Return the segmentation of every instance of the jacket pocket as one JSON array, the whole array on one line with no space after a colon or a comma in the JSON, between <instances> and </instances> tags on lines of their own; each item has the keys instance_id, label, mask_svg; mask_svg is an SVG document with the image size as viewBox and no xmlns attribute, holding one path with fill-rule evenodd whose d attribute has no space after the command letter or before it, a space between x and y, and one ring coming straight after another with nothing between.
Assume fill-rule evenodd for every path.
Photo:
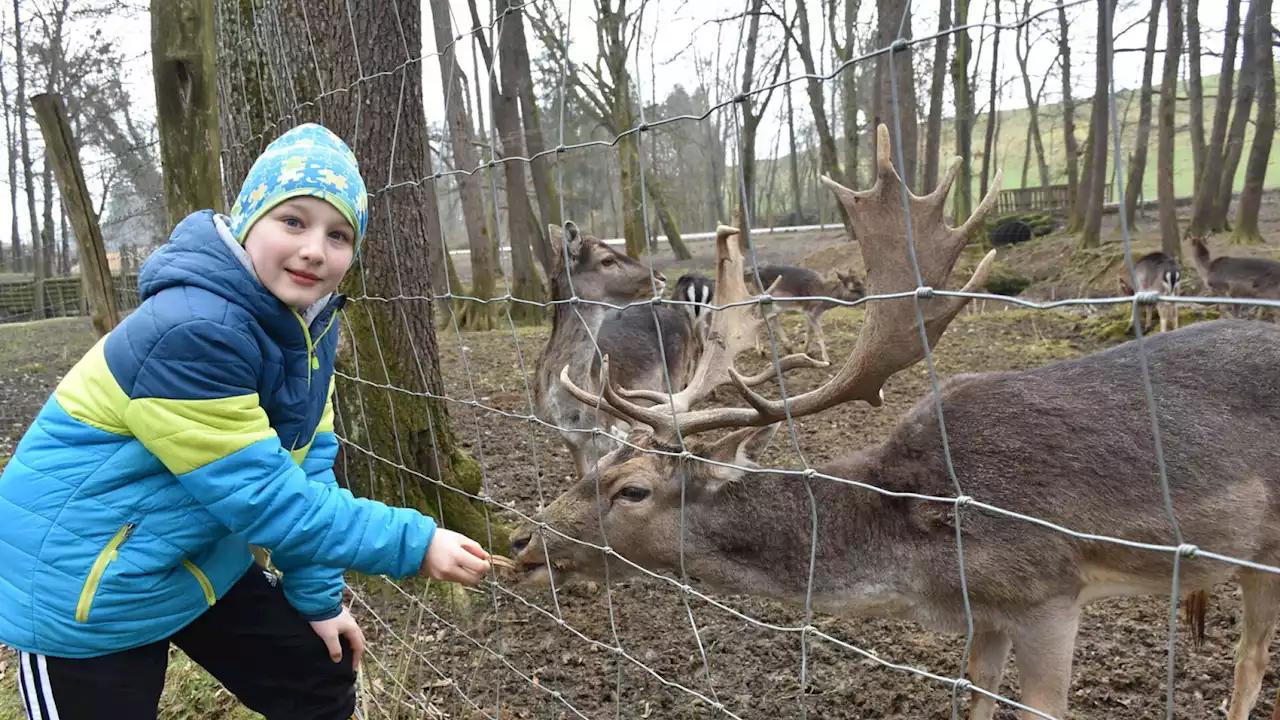
<instances>
[{"instance_id":1,"label":"jacket pocket","mask_svg":"<svg viewBox=\"0 0 1280 720\"><path fill-rule=\"evenodd\" d=\"M82 623L87 622L90 611L102 577L109 564L117 559L120 546L129 539L136 527L135 523L130 522L123 525L113 536L95 559L88 576L82 588L76 608L75 620Z\"/></svg>"},{"instance_id":2,"label":"jacket pocket","mask_svg":"<svg viewBox=\"0 0 1280 720\"><path fill-rule=\"evenodd\" d=\"M183 559L183 566L191 573L199 584L204 594L207 604L211 607L216 603L216 595L213 587L209 579L197 565L189 560Z\"/></svg>"}]
</instances>

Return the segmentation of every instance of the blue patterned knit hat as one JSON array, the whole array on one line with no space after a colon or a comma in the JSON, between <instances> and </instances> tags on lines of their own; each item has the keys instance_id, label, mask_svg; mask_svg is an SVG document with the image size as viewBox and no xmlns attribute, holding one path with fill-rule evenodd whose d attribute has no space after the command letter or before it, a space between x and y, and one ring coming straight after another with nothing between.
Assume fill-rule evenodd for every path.
<instances>
[{"instance_id":1,"label":"blue patterned knit hat","mask_svg":"<svg viewBox=\"0 0 1280 720\"><path fill-rule=\"evenodd\" d=\"M366 187L361 177L355 155L337 135L321 125L307 122L290 130L271 142L251 167L230 215L229 230L242 246L252 225L273 207L290 198L301 196L317 197L329 202L345 217L355 231L355 252L358 253L367 225L368 216Z\"/></svg>"}]
</instances>

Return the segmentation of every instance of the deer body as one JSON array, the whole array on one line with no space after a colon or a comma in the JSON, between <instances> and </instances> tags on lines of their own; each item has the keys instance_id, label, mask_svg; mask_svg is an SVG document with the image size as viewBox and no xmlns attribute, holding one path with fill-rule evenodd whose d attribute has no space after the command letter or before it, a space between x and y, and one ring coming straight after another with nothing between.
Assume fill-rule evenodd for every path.
<instances>
[{"instance_id":1,"label":"deer body","mask_svg":"<svg viewBox=\"0 0 1280 720\"><path fill-rule=\"evenodd\" d=\"M978 688L998 694L1008 652L1015 650L1022 704L1053 717L1065 718L1075 640L1083 606L1107 596L1171 593L1175 554L1083 538L978 507L917 497L955 498L933 394L919 400L883 442L857 449L815 469L826 475L889 491L762 469L756 463L782 422L858 399L879 407L885 380L924 357L917 312L931 347L987 277L995 252L987 253L959 295L885 299L869 303L853 353L824 385L774 401L753 390L808 356L783 357L773 370L744 378L732 366L765 321L746 300L738 246L722 231L718 241L717 312L692 381L665 406L640 407L625 388L611 381L601 390L610 412L636 423L630 439L535 518L559 532L542 533L530 522L513 531L510 543L526 582L544 582L553 571L563 577L619 577L635 569L594 547L605 543L621 557L653 572L678 572L719 590L803 603L810 590L817 610L837 615L901 617L937 631L964 632L967 627L956 540L958 521L974 632L967 677ZM955 375L937 390L959 491L976 501L1084 534L1164 546L1177 544L1165 506L1138 354L1146 352L1173 507L1186 542L1223 555L1269 566L1280 566L1280 451L1270 439L1280 434L1280 327L1223 319L1199 324L1031 370ZM823 178L844 204L865 258L870 294L901 294L917 286L916 270L900 250L906 238L900 179L889 159L887 127L878 126L877 181L869 190L852 191ZM1228 720L1245 720L1257 699L1280 606L1280 575L1188 556L1179 563L1182 589L1195 593L1236 575L1243 591L1241 634ZM962 248L994 205L999 179L962 227L947 227L940 211L958 171L956 162L930 196L911 195L920 283L942 288ZM734 385L748 407L690 408L723 385ZM969 718L991 720L995 700L974 692ZM697 434L727 427L731 432L713 440ZM567 380L566 389L584 400L592 396Z\"/></svg>"},{"instance_id":2,"label":"deer body","mask_svg":"<svg viewBox=\"0 0 1280 720\"><path fill-rule=\"evenodd\" d=\"M1203 284L1215 295L1236 298L1260 298L1280 300L1280 261L1267 258L1220 256L1212 259L1204 237L1192 237L1193 261L1197 272ZM1258 308L1259 317L1265 308ZM1224 304L1223 309L1231 304Z\"/></svg>"},{"instance_id":3,"label":"deer body","mask_svg":"<svg viewBox=\"0 0 1280 720\"><path fill-rule=\"evenodd\" d=\"M1163 295L1177 295L1181 273L1180 266L1176 259L1162 252L1153 252L1140 257L1134 264L1134 274L1139 292L1156 292ZM1174 330L1180 326L1176 304L1160 302L1156 308L1160 322L1160 331L1164 333L1171 325ZM1127 268L1122 268L1119 279L1119 286L1122 294L1126 295L1134 293ZM1147 308L1143 308L1144 323L1148 313Z\"/></svg>"},{"instance_id":4,"label":"deer body","mask_svg":"<svg viewBox=\"0 0 1280 720\"><path fill-rule=\"evenodd\" d=\"M865 288L855 275L837 272L837 281L827 283L817 271L795 266L767 264L744 273L744 281L748 288L762 289L777 284L771 295L778 298L812 297L820 299L778 303L769 318L773 330L784 345L790 344L779 320L781 314L791 312L804 314L806 321L805 343L804 348L807 354L814 339L818 342L821 361L829 361L821 325L821 315L840 304L827 298L853 302L865 296ZM757 285L755 275L758 270L761 285ZM757 352L762 351L757 341Z\"/></svg>"}]
</instances>

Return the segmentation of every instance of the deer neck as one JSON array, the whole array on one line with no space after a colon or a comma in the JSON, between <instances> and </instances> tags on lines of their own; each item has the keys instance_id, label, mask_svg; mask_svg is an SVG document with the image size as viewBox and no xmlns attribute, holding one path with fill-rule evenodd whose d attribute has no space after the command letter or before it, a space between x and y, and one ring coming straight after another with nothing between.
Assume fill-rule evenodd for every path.
<instances>
[{"instance_id":1,"label":"deer neck","mask_svg":"<svg viewBox=\"0 0 1280 720\"><path fill-rule=\"evenodd\" d=\"M609 307L590 303L571 303L561 302L554 305L551 335L540 358L538 370L541 389L558 387L560 371L565 365L569 366L570 377L581 385L595 358L595 342ZM569 293L556 291L553 295L553 300L568 300Z\"/></svg>"},{"instance_id":2,"label":"deer neck","mask_svg":"<svg viewBox=\"0 0 1280 720\"><path fill-rule=\"evenodd\" d=\"M1207 286L1211 275L1211 257L1208 248L1204 245L1193 243L1193 262L1197 272L1202 282Z\"/></svg>"},{"instance_id":3,"label":"deer neck","mask_svg":"<svg viewBox=\"0 0 1280 720\"><path fill-rule=\"evenodd\" d=\"M686 567L690 575L727 592L769 596L784 601L803 603L808 593L810 561L813 557L813 596L815 607L834 614L904 617L912 614L912 600L920 594L909 569L912 558L908 551L918 540L911 519L912 503L844 483L816 478L810 481L812 500L803 477L760 472L747 475L735 486L723 490L721 498L690 517L691 526L705 544L705 553L687 544ZM881 486L877 451L864 451L818 469L821 473ZM813 508L817 511L816 555L814 550Z\"/></svg>"}]
</instances>

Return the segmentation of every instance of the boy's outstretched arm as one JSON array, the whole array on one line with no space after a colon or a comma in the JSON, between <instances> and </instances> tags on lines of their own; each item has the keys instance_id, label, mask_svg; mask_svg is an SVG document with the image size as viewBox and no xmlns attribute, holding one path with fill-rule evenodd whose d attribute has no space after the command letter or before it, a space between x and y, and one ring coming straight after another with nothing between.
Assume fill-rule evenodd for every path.
<instances>
[{"instance_id":1,"label":"boy's outstretched arm","mask_svg":"<svg viewBox=\"0 0 1280 720\"><path fill-rule=\"evenodd\" d=\"M394 508L376 501L356 497L337 486L312 482L282 446L259 402L256 388L262 356L250 331L210 320L188 319L164 331L129 377L119 378L129 400L124 412L125 425L221 523L250 542L294 559L297 564L317 564L400 578L419 573L435 531L434 520L411 509Z\"/></svg>"}]
</instances>

